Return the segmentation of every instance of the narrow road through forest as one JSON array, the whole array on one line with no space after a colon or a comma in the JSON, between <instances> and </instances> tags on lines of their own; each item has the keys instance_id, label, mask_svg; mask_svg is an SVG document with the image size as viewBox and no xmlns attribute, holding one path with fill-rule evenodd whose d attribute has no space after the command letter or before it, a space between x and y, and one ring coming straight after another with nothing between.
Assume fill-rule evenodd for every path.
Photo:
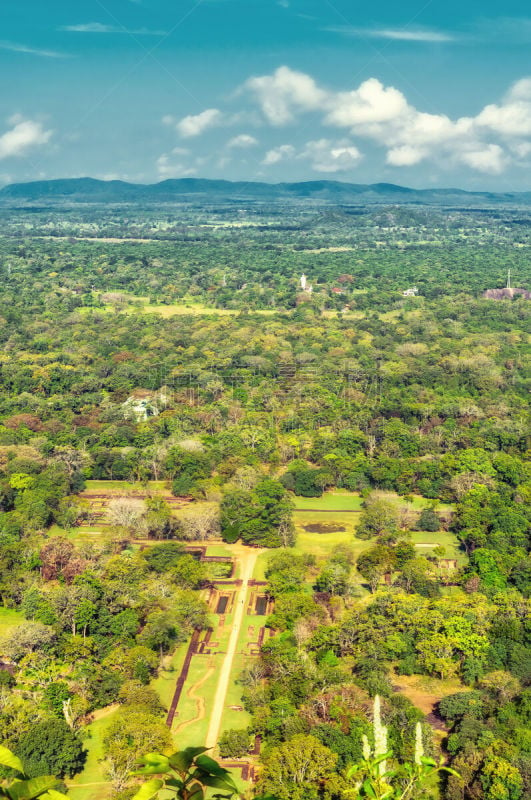
<instances>
[{"instance_id":1,"label":"narrow road through forest","mask_svg":"<svg viewBox=\"0 0 531 800\"><path fill-rule=\"evenodd\" d=\"M205 747L215 747L219 740L222 718L228 689L232 674L233 663L246 606L249 581L252 577L257 558L261 551L257 549L246 548L242 546L232 551L239 561L241 571L240 575L242 583L235 600L233 623L226 654L222 666L212 708L206 712L211 714L205 743Z\"/></svg>"}]
</instances>

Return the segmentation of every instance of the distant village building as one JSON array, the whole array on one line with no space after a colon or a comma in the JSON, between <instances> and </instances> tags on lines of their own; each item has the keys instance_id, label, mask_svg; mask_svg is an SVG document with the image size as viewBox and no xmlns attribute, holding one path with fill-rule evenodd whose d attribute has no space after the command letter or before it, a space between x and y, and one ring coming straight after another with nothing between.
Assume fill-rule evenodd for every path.
<instances>
[{"instance_id":1,"label":"distant village building","mask_svg":"<svg viewBox=\"0 0 531 800\"><path fill-rule=\"evenodd\" d=\"M418 296L418 288L416 287L412 287L407 289L402 293L404 297Z\"/></svg>"}]
</instances>

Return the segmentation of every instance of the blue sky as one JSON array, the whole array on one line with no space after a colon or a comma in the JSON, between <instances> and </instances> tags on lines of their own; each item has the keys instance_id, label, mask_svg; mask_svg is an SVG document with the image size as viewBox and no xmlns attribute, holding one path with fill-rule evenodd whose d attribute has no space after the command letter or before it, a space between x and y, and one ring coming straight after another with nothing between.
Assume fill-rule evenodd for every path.
<instances>
[{"instance_id":1,"label":"blue sky","mask_svg":"<svg viewBox=\"0 0 531 800\"><path fill-rule=\"evenodd\" d=\"M531 189L531 8L525 2L507 2L447 0L360 3L355 0L75 0L4 0L0 7L0 182L87 175L144 182L187 176L270 181L330 179L357 182L387 181L413 186L457 186L473 189Z\"/></svg>"}]
</instances>

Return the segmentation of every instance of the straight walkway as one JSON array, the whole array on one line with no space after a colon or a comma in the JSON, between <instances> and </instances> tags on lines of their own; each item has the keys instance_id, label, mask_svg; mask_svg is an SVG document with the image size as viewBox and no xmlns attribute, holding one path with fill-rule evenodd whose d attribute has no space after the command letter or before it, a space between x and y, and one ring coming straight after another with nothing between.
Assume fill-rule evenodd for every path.
<instances>
[{"instance_id":1,"label":"straight walkway","mask_svg":"<svg viewBox=\"0 0 531 800\"><path fill-rule=\"evenodd\" d=\"M222 719L229 685L232 675L232 669L243 619L246 608L248 588L260 550L248 548L241 546L236 546L231 550L237 558L240 566L240 571L241 584L235 602L233 624L226 653L221 670L212 708L206 712L211 714L205 742L205 746L212 748L216 746L219 739Z\"/></svg>"}]
</instances>

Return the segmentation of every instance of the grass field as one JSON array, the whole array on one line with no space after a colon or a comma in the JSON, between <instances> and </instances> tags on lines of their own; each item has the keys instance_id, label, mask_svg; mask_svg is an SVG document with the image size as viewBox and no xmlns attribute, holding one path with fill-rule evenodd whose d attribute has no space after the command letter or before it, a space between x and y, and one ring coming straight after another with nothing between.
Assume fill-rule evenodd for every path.
<instances>
[{"instance_id":1,"label":"grass field","mask_svg":"<svg viewBox=\"0 0 531 800\"><path fill-rule=\"evenodd\" d=\"M75 777L69 785L68 793L72 800L105 800L111 796L111 785L104 781L101 762L103 755L103 738L108 727L114 718L116 711L108 715L95 721L84 729L85 740L84 744L88 751L87 761L83 772Z\"/></svg>"},{"instance_id":2,"label":"grass field","mask_svg":"<svg viewBox=\"0 0 531 800\"><path fill-rule=\"evenodd\" d=\"M176 682L180 672L188 647L188 641L179 646L173 654L165 658L163 666L160 670L156 678L151 681L150 685L157 693L165 709L169 710L174 695Z\"/></svg>"},{"instance_id":3,"label":"grass field","mask_svg":"<svg viewBox=\"0 0 531 800\"><path fill-rule=\"evenodd\" d=\"M138 482L132 482L117 480L87 480L85 490L80 494L81 498L85 494L131 495L152 493L167 496L172 496L166 481L149 481L145 484Z\"/></svg>"},{"instance_id":4,"label":"grass field","mask_svg":"<svg viewBox=\"0 0 531 800\"><path fill-rule=\"evenodd\" d=\"M182 303L184 304L160 305L153 305L147 304L139 308L135 307L128 309L128 313L156 314L164 318L168 318L174 316L188 315L197 316L209 315L224 316L233 316L239 313L239 310L212 308L200 303Z\"/></svg>"},{"instance_id":5,"label":"grass field","mask_svg":"<svg viewBox=\"0 0 531 800\"><path fill-rule=\"evenodd\" d=\"M299 497L292 495L291 497L296 510L312 509L325 511L327 510L350 511L361 511L363 506L363 498L356 492L348 492L345 490L326 491L321 497L315 498ZM381 494L387 499L396 500L404 507L419 511L428 506L431 501L427 498L417 495L412 495L412 500L409 502L399 495L393 492L382 492ZM452 504L438 504L437 510L444 511L452 511L454 507Z\"/></svg>"},{"instance_id":6,"label":"grass field","mask_svg":"<svg viewBox=\"0 0 531 800\"><path fill-rule=\"evenodd\" d=\"M0 638L9 635L11 630L25 621L25 617L21 612L11 609L0 607Z\"/></svg>"},{"instance_id":7,"label":"grass field","mask_svg":"<svg viewBox=\"0 0 531 800\"><path fill-rule=\"evenodd\" d=\"M154 314L166 318L170 318L174 316L234 316L240 314L240 310L211 307L201 303L184 301L180 303L170 304L151 304L137 301L130 304L108 304L97 307L84 307L77 310L83 314L96 313L114 313L116 309L122 313L131 314ZM283 310L269 309L257 309L250 312L252 314L266 316L284 312Z\"/></svg>"},{"instance_id":8,"label":"grass field","mask_svg":"<svg viewBox=\"0 0 531 800\"><path fill-rule=\"evenodd\" d=\"M466 554L459 547L459 543L456 537L452 533L444 531L434 532L424 532L420 531L411 533L411 540L421 555L429 555L434 546L441 546L445 548L445 553L444 558L457 560L459 567L467 562Z\"/></svg>"},{"instance_id":9,"label":"grass field","mask_svg":"<svg viewBox=\"0 0 531 800\"><path fill-rule=\"evenodd\" d=\"M358 493L336 492L326 492L320 497L316 498L300 497L294 496L292 499L297 510L311 509L325 511L329 510L350 511L361 511L363 499Z\"/></svg>"},{"instance_id":10,"label":"grass field","mask_svg":"<svg viewBox=\"0 0 531 800\"><path fill-rule=\"evenodd\" d=\"M374 545L374 540L367 541L356 539L355 530L359 520L359 514L354 513L362 510L363 499L358 493L339 490L327 492L318 498L311 498L292 496L295 509L293 515L293 519L297 536L295 547L296 552L314 554L319 562L328 558L339 544L346 544L351 547L356 557L365 550ZM466 563L466 556L459 548L459 543L452 533L443 531L435 532L412 532L411 539L420 554L428 555L433 546L442 545L445 549L445 558L457 559L459 565ZM398 500L403 507L418 511L428 506L431 500L418 495L413 496L412 502L408 502L395 493L386 492L384 497ZM268 559L267 551L258 557L255 573L255 578L263 581ZM331 528L335 525L339 530L319 533L306 531L305 527L318 524ZM439 504L438 510L447 512L452 510L454 506L447 504Z\"/></svg>"},{"instance_id":11,"label":"grass field","mask_svg":"<svg viewBox=\"0 0 531 800\"><path fill-rule=\"evenodd\" d=\"M340 544L348 545L358 555L364 550L371 546L371 542L359 540L354 537L352 531L338 532L322 534L302 531L297 534L297 541L294 550L300 553L310 553L316 556L317 560L323 560L329 557Z\"/></svg>"}]
</instances>

